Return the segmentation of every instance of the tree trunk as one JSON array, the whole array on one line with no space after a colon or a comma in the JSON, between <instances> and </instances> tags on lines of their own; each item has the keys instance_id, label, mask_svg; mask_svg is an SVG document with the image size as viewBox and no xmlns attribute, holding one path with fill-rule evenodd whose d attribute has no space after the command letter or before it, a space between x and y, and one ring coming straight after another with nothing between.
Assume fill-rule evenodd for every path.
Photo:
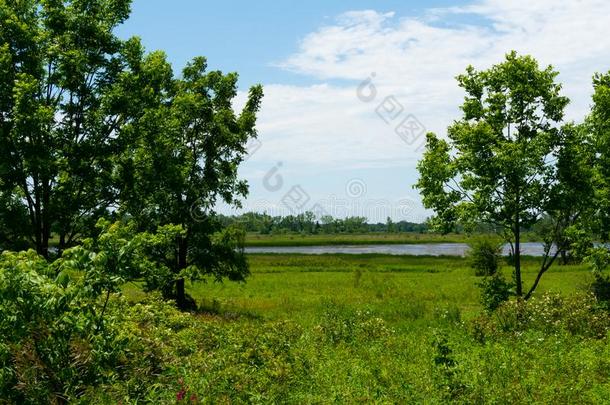
<instances>
[{"instance_id":1,"label":"tree trunk","mask_svg":"<svg viewBox=\"0 0 610 405\"><path fill-rule=\"evenodd\" d=\"M46 229L45 225L41 221L37 221L38 223L36 227L36 249L37 253L46 259L50 258L49 257L49 241L50 237Z\"/></svg>"},{"instance_id":2,"label":"tree trunk","mask_svg":"<svg viewBox=\"0 0 610 405\"><path fill-rule=\"evenodd\" d=\"M561 264L563 265L567 265L569 261L569 259L568 254L566 250L561 250L560 254L561 256Z\"/></svg>"},{"instance_id":3,"label":"tree trunk","mask_svg":"<svg viewBox=\"0 0 610 405\"><path fill-rule=\"evenodd\" d=\"M187 306L186 299L185 286L185 282L184 278L179 278L181 279L176 280L176 300L178 308L184 310ZM178 271L181 271L187 267L187 259L188 243L185 237L179 240L178 257Z\"/></svg>"},{"instance_id":4,"label":"tree trunk","mask_svg":"<svg viewBox=\"0 0 610 405\"><path fill-rule=\"evenodd\" d=\"M185 282L184 278L179 278L181 279L176 280L176 300L178 308L182 310L186 309L186 301L185 286Z\"/></svg>"},{"instance_id":5,"label":"tree trunk","mask_svg":"<svg viewBox=\"0 0 610 405\"><path fill-rule=\"evenodd\" d=\"M66 248L66 235L64 230L60 231L59 245L57 249L57 252L60 257Z\"/></svg>"},{"instance_id":6,"label":"tree trunk","mask_svg":"<svg viewBox=\"0 0 610 405\"><path fill-rule=\"evenodd\" d=\"M560 245L556 248L558 249L552 257L548 261L548 249L546 255L540 269L532 286L529 291L524 298L527 300L532 296L537 287L542 276L550 267L559 255L560 249Z\"/></svg>"},{"instance_id":7,"label":"tree trunk","mask_svg":"<svg viewBox=\"0 0 610 405\"><path fill-rule=\"evenodd\" d=\"M43 183L43 195L42 218L42 233L44 257L49 259L49 243L51 232L50 192L50 183L45 176Z\"/></svg>"},{"instance_id":8,"label":"tree trunk","mask_svg":"<svg viewBox=\"0 0 610 405\"><path fill-rule=\"evenodd\" d=\"M41 197L40 192L35 193L33 209L33 215L30 216L34 220L33 227L35 236L36 252L47 260L49 257L49 246L51 222L48 209L50 204L50 194L47 187L43 187L43 192Z\"/></svg>"},{"instance_id":9,"label":"tree trunk","mask_svg":"<svg viewBox=\"0 0 610 405\"><path fill-rule=\"evenodd\" d=\"M521 260L520 247L520 225L519 216L517 216L514 233L515 239L515 249L514 256L516 291L516 296L521 297L523 293L522 288L521 269L521 265L520 258Z\"/></svg>"}]
</instances>

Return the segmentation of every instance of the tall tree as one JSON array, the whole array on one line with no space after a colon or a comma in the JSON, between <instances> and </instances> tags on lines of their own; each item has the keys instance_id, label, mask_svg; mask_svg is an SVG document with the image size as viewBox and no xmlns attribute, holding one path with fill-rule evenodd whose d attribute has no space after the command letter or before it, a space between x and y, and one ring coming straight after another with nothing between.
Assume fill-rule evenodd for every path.
<instances>
[{"instance_id":1,"label":"tall tree","mask_svg":"<svg viewBox=\"0 0 610 405\"><path fill-rule=\"evenodd\" d=\"M505 61L485 71L478 71L471 67L456 79L467 94L461 108L464 116L448 128L448 140L439 139L433 134L428 134L426 151L418 166L420 177L416 186L422 194L424 205L437 213L434 222L437 228L448 231L458 223L472 225L479 221L491 224L502 232L513 247L516 295L523 296L523 285L521 273L521 232L535 223L544 215L553 214L563 233L577 217L582 207L573 205L580 182L578 177L570 176L570 171L587 161L586 151L579 149L580 132L572 128L561 129L565 108L569 100L560 94L561 86L555 80L558 73L551 67L540 69L535 59L512 52L506 56ZM549 243L537 280L525 296L531 296L541 276L548 270L556 256ZM570 217L562 223L558 213L566 213ZM580 153L573 159L569 159L574 150Z\"/></svg>"},{"instance_id":2,"label":"tall tree","mask_svg":"<svg viewBox=\"0 0 610 405\"><path fill-rule=\"evenodd\" d=\"M598 182L596 203L599 207L598 214L599 223L597 228L603 241L610 241L610 72L603 74L596 74L593 79L593 83L594 93L592 98L593 102L591 114L587 117L586 124L592 135L595 143L597 154L596 175Z\"/></svg>"},{"instance_id":3,"label":"tall tree","mask_svg":"<svg viewBox=\"0 0 610 405\"><path fill-rule=\"evenodd\" d=\"M122 55L131 45L118 39L113 32L129 15L130 0L32 0L12 1L0 0L0 173L2 193L11 195L10 201L18 201L28 213L27 238L42 256L48 257L52 229L58 232L61 250L86 232L86 219L101 215L112 202L114 195L110 182L112 171L111 159L116 153L122 126L130 120L130 91L123 86L130 83L125 76L128 63Z\"/></svg>"},{"instance_id":4,"label":"tall tree","mask_svg":"<svg viewBox=\"0 0 610 405\"><path fill-rule=\"evenodd\" d=\"M248 190L247 183L237 177L238 166L247 155L246 145L249 139L256 136L255 124L262 97L262 89L259 85L251 88L243 110L238 115L234 112L232 103L237 94L237 73L223 74L217 71L206 72L207 65L205 58L196 58L186 66L181 79L171 80L156 108L149 108L140 120L134 122L131 128L136 137L121 159L121 211L135 219L141 228L152 232L170 225L179 226L182 231L176 235L174 248L160 253L164 268L169 269L168 278L162 283L161 290L175 298L180 308L186 308L185 278L197 279L211 274L218 279L226 277L233 280L242 280L248 273L247 263L243 254L241 234L236 230L224 229L213 208L220 202L238 206ZM169 65L159 62L160 70L167 71Z\"/></svg>"}]
</instances>

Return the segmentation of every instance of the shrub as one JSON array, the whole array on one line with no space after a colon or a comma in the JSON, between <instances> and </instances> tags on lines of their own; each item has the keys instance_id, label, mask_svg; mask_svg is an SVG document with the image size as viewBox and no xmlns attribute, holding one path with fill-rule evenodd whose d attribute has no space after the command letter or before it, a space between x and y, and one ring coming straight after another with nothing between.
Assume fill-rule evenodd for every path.
<instances>
[{"instance_id":1,"label":"shrub","mask_svg":"<svg viewBox=\"0 0 610 405\"><path fill-rule=\"evenodd\" d=\"M449 402L454 401L464 393L466 387L460 380L460 376L458 372L458 363L454 358L454 354L448 343L447 337L443 333L435 332L433 346L435 351L434 358L434 362L437 374L437 384L445 400Z\"/></svg>"},{"instance_id":2,"label":"shrub","mask_svg":"<svg viewBox=\"0 0 610 405\"><path fill-rule=\"evenodd\" d=\"M456 324L456 325L461 323L461 312L458 306L454 305L450 305L443 308L436 308L434 312L435 318L439 320L444 321L450 324Z\"/></svg>"},{"instance_id":3,"label":"shrub","mask_svg":"<svg viewBox=\"0 0 610 405\"><path fill-rule=\"evenodd\" d=\"M610 277L603 275L599 274L595 274L594 280L589 287L591 292L596 298L605 308L610 309Z\"/></svg>"},{"instance_id":4,"label":"shrub","mask_svg":"<svg viewBox=\"0 0 610 405\"><path fill-rule=\"evenodd\" d=\"M513 284L506 281L500 272L494 275L486 278L477 284L481 290L480 295L480 300L483 307L487 312L492 312L497 309L500 305L508 300L512 292Z\"/></svg>"},{"instance_id":5,"label":"shrub","mask_svg":"<svg viewBox=\"0 0 610 405\"><path fill-rule=\"evenodd\" d=\"M469 244L470 250L468 255L470 259L471 266L475 271L475 276L493 276L497 272L501 255L502 244L498 241L490 238L478 238Z\"/></svg>"},{"instance_id":6,"label":"shrub","mask_svg":"<svg viewBox=\"0 0 610 405\"><path fill-rule=\"evenodd\" d=\"M528 331L539 331L546 335L565 334L590 338L604 338L610 328L610 315L600 306L598 301L593 294L582 294L566 297L553 293L546 293L542 297L529 299L529 301L521 300L508 301L499 306L493 314L486 314L475 320L472 325L475 337L480 341L490 338L500 337L510 334L518 334Z\"/></svg>"},{"instance_id":7,"label":"shrub","mask_svg":"<svg viewBox=\"0 0 610 405\"><path fill-rule=\"evenodd\" d=\"M393 331L388 328L384 320L375 316L370 310L355 310L347 309L333 303L327 303L322 322L315 328L325 340L331 343L336 344L343 342L350 343L363 340L368 341L384 338L389 336Z\"/></svg>"},{"instance_id":8,"label":"shrub","mask_svg":"<svg viewBox=\"0 0 610 405\"><path fill-rule=\"evenodd\" d=\"M591 268L595 280L590 284L589 289L601 304L607 308L610 308L610 277L604 274L605 271L610 264L610 251L605 247L599 247L597 248L589 249L588 254L585 259Z\"/></svg>"},{"instance_id":9,"label":"shrub","mask_svg":"<svg viewBox=\"0 0 610 405\"><path fill-rule=\"evenodd\" d=\"M118 337L120 330L104 318L105 301L100 299L100 286L105 284L96 278L95 274L73 275L63 266L49 263L31 250L19 253L4 252L0 257L0 335L2 339L0 346L0 396L10 402L21 403L52 403L77 398L91 385L95 385L109 380L112 372L120 363L123 344ZM55 277L57 270L62 270L59 277Z\"/></svg>"}]
</instances>

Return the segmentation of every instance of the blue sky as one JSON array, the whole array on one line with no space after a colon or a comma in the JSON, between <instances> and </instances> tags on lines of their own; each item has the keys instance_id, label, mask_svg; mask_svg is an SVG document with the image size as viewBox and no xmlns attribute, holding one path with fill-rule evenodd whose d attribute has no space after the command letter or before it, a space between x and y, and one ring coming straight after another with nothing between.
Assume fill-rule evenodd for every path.
<instances>
[{"instance_id":1,"label":"blue sky","mask_svg":"<svg viewBox=\"0 0 610 405\"><path fill-rule=\"evenodd\" d=\"M565 94L572 99L566 118L579 121L589 109L592 73L610 70L610 41L604 41L610 34L610 2L603 0L558 1L550 0L480 0L459 2L439 1L269 1L235 1L217 2L186 0L171 2L156 0L135 0L130 20L118 30L119 36L139 35L149 50L163 49L178 71L192 56L207 56L210 68L239 72L241 93L235 107L243 103L245 90L254 83L263 83L266 92L258 124L260 145L253 145L253 153L241 169L241 175L249 181L251 192L244 209L284 214L313 209L336 216L363 215L374 221L390 216L397 220L421 221L430 213L423 209L417 192L411 188L417 179L416 164L421 155L420 146L424 131L433 131L444 137L446 127L459 116L458 107L463 97L453 78L469 64L482 69L500 61L505 53L513 49L536 56L542 65L553 64L560 72ZM377 96L369 100L357 89L369 78Z\"/></svg>"},{"instance_id":2,"label":"blue sky","mask_svg":"<svg viewBox=\"0 0 610 405\"><path fill-rule=\"evenodd\" d=\"M236 71L240 73L242 87L247 87L255 83L279 82L284 83L303 84L315 82L310 77L291 73L273 66L294 52L303 37L321 26L331 23L335 17L349 10L364 10L374 8L381 11L395 11L403 15L419 15L427 9L433 7L443 7L460 3L447 1L365 1L361 0L341 1L275 1L271 0L251 1L218 1L182 0L172 3L162 0L134 0L132 8L132 15L128 22L119 29L119 34L125 37L136 35L142 38L148 49L163 49L176 67L182 67L184 63L194 56L202 55L207 57L211 68L226 71Z\"/></svg>"}]
</instances>

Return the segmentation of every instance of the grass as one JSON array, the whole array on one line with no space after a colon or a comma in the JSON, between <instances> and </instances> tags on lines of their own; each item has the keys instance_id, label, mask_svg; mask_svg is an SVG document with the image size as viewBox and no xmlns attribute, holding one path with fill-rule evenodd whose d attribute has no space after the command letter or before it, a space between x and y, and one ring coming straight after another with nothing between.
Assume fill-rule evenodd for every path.
<instances>
[{"instance_id":1,"label":"grass","mask_svg":"<svg viewBox=\"0 0 610 405\"><path fill-rule=\"evenodd\" d=\"M171 402L175 392L185 383L204 403L263 402L288 403L448 403L597 403L605 401L610 393L610 345L607 339L590 339L555 330L527 330L505 333L500 330L505 321L488 318L486 338L479 337L472 327L480 321L481 309L476 277L465 258L367 255L304 255L258 254L249 256L252 274L246 283L200 283L188 285L188 290L202 308L203 314L193 316L194 326L181 332L191 337L190 343L166 341L181 348L191 345L208 347L210 336L220 336L210 348L190 354L168 369L174 383L147 394L150 400ZM536 295L538 299L551 290L569 298L584 289L591 275L584 265L553 266L544 277ZM527 256L523 261L525 286L532 282L540 260ZM133 301L141 301L145 296L135 283L125 287L126 295ZM554 304L539 312L551 318L548 323L553 328L561 319L552 313L558 305ZM500 270L510 277L511 269L505 266Z\"/></svg>"},{"instance_id":2,"label":"grass","mask_svg":"<svg viewBox=\"0 0 610 405\"><path fill-rule=\"evenodd\" d=\"M368 307L396 326L409 326L413 318L425 318L436 311L452 306L456 307L468 318L480 312L477 282L481 279L475 276L466 259L454 257L425 257L370 255L267 255L250 255L251 275L246 283L196 284L190 286L189 292L198 302L210 304L215 301L220 308L232 312L244 312L268 319L291 319L306 324L312 324L329 300L349 308ZM580 266L556 266L545 275L538 294L549 290L569 294L583 288L589 277L588 270ZM526 287L533 281L540 261L535 258L525 258L523 276ZM502 270L510 279L511 269L506 265Z\"/></svg>"},{"instance_id":3,"label":"grass","mask_svg":"<svg viewBox=\"0 0 610 405\"><path fill-rule=\"evenodd\" d=\"M246 237L246 246L256 247L283 246L313 246L336 245L362 245L385 244L415 244L438 243L467 243L469 240L469 236L465 234L449 234L445 235L430 233L376 233L354 234L317 234L313 235L305 234L295 234L291 233L266 235L255 233L248 233ZM532 234L526 233L523 238L522 242L536 241L536 237Z\"/></svg>"}]
</instances>

